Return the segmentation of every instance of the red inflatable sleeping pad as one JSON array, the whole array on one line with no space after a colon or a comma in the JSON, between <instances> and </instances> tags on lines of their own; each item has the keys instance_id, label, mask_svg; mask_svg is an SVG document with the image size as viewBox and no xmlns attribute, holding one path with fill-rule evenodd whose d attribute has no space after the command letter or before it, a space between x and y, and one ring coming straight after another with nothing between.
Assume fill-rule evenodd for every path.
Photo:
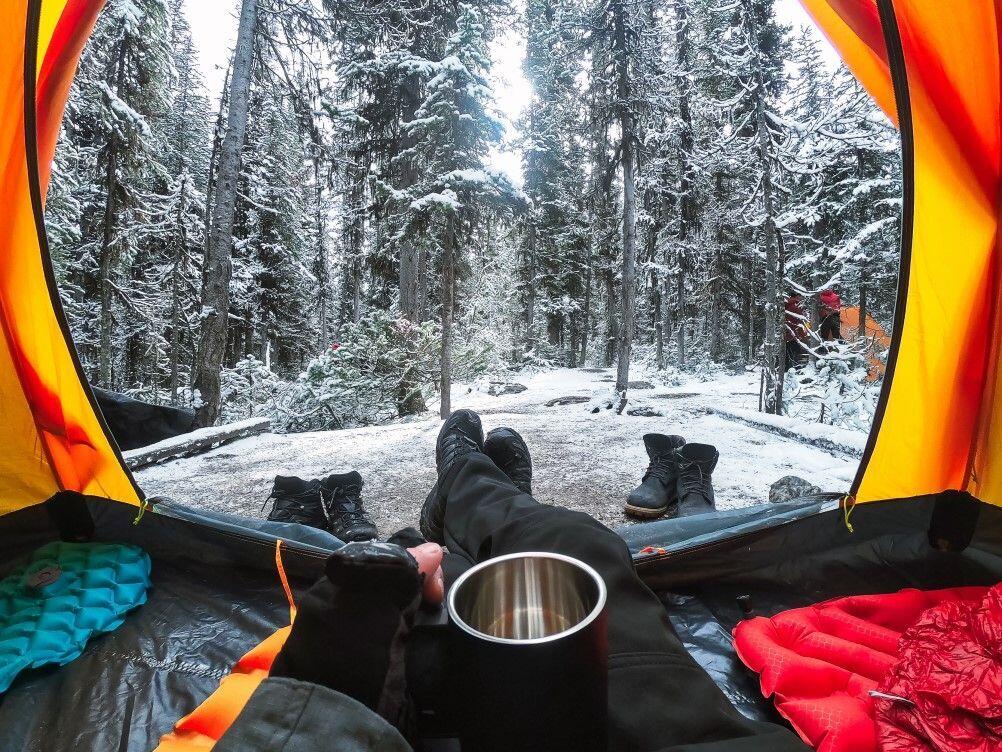
<instances>
[{"instance_id":1,"label":"red inflatable sleeping pad","mask_svg":"<svg viewBox=\"0 0 1002 752\"><path fill-rule=\"evenodd\" d=\"M951 684L935 671L918 671L915 666L936 663L946 672L969 677L971 656L979 652L971 624L991 600L986 587L965 587L926 592L910 589L891 594L846 597L781 613L771 618L754 618L740 623L734 630L734 645L739 658L760 676L761 690L766 697L774 696L776 707L806 742L821 752L863 752L941 749L933 746L908 746L909 741L930 731L922 728L928 710L894 692L939 692L933 706L953 705L952 698L941 692ZM1002 707L1002 691L996 683L994 696L982 696L970 701L983 710ZM994 671L995 682L999 681L1000 655L985 655L976 684L985 680L985 671ZM1002 635L1002 585L992 592L1000 606L997 612L989 613L987 619ZM934 723L970 724L971 718L962 717L950 707ZM997 749L992 746L956 746L964 750ZM884 700L869 693L881 691L893 699ZM980 631L993 631L981 618ZM955 680L953 689L963 693ZM881 710L880 727L875 716ZM982 646L979 653L992 652ZM949 634L950 623L957 627ZM1002 644L993 647L1002 653Z\"/></svg>"}]
</instances>

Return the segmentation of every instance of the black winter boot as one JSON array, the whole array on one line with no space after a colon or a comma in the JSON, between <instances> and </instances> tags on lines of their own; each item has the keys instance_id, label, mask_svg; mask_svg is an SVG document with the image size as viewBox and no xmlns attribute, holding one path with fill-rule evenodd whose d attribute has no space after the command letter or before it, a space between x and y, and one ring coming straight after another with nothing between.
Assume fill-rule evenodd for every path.
<instances>
[{"instance_id":1,"label":"black winter boot","mask_svg":"<svg viewBox=\"0 0 1002 752\"><path fill-rule=\"evenodd\" d=\"M307 481L297 477L276 476L271 493L268 498L275 500L267 520L289 523L296 523L326 530L326 518L321 498L323 488L318 480Z\"/></svg>"},{"instance_id":2,"label":"black winter boot","mask_svg":"<svg viewBox=\"0 0 1002 752\"><path fill-rule=\"evenodd\" d=\"M494 463L501 470L508 476L519 490L526 494L531 495L532 467L530 454L524 439L513 428L501 427L492 430L487 434L484 444L484 452Z\"/></svg>"},{"instance_id":3,"label":"black winter boot","mask_svg":"<svg viewBox=\"0 0 1002 752\"><path fill-rule=\"evenodd\" d=\"M480 417L474 412L466 409L456 411L445 420L438 437L436 447L436 462L438 477L422 508L419 523L420 531L428 541L442 544L444 539L445 493L452 478L458 460L474 452L482 452L484 448L484 439Z\"/></svg>"},{"instance_id":4,"label":"black winter boot","mask_svg":"<svg viewBox=\"0 0 1002 752\"><path fill-rule=\"evenodd\" d=\"M650 463L641 483L629 496L624 511L629 515L640 518L651 519L667 514L674 516L677 510L678 498L676 494L677 476L677 452L685 443L685 439L677 435L652 434L643 436Z\"/></svg>"},{"instance_id":5,"label":"black winter boot","mask_svg":"<svg viewBox=\"0 0 1002 752\"><path fill-rule=\"evenodd\" d=\"M688 516L713 511L715 507L711 476L718 462L719 454L715 447L707 444L692 443L684 445L678 452L677 493L680 516Z\"/></svg>"},{"instance_id":6,"label":"black winter boot","mask_svg":"<svg viewBox=\"0 0 1002 752\"><path fill-rule=\"evenodd\" d=\"M327 530L346 543L372 540L378 537L377 527L366 514L362 506L361 495L363 482L359 472L354 471L344 474L334 474L321 481L324 490L323 501L328 520Z\"/></svg>"}]
</instances>

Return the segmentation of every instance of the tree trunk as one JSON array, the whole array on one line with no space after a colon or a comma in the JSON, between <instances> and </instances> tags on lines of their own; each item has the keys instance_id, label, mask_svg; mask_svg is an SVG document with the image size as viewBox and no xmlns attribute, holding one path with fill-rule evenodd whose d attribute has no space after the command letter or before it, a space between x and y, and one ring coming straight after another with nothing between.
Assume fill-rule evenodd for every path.
<instances>
[{"instance_id":1,"label":"tree trunk","mask_svg":"<svg viewBox=\"0 0 1002 752\"><path fill-rule=\"evenodd\" d=\"M455 229L454 220L451 214L448 218L443 240L442 255L441 328L441 374L440 383L441 391L440 416L445 420L451 413L452 343L452 331L455 285Z\"/></svg>"},{"instance_id":2,"label":"tree trunk","mask_svg":"<svg viewBox=\"0 0 1002 752\"><path fill-rule=\"evenodd\" d=\"M525 301L524 319L526 328L525 335L525 352L531 352L535 350L537 342L535 326L536 288L536 255L537 227L534 217L529 217L528 238L524 267Z\"/></svg>"},{"instance_id":3,"label":"tree trunk","mask_svg":"<svg viewBox=\"0 0 1002 752\"><path fill-rule=\"evenodd\" d=\"M202 324L198 353L195 386L200 398L196 419L199 427L215 424L220 412L220 377L227 339L229 304L229 286L232 270L232 235L240 157L246 130L257 16L257 0L243 0L230 87L226 134L221 144L216 202L213 209L211 235L205 259L202 296Z\"/></svg>"},{"instance_id":4,"label":"tree trunk","mask_svg":"<svg viewBox=\"0 0 1002 752\"><path fill-rule=\"evenodd\" d=\"M361 273L365 234L365 218L363 207L365 196L364 176L355 168L348 168L346 179L348 184L342 216L342 250L344 258L342 268L342 287L339 305L337 327L338 332L346 323L358 321L360 314L360 303Z\"/></svg>"},{"instance_id":5,"label":"tree trunk","mask_svg":"<svg viewBox=\"0 0 1002 752\"><path fill-rule=\"evenodd\" d=\"M429 256L428 249L422 245L418 250L418 259L416 293L415 301L416 305L415 314L419 323L428 318L429 294Z\"/></svg>"},{"instance_id":6,"label":"tree trunk","mask_svg":"<svg viewBox=\"0 0 1002 752\"><path fill-rule=\"evenodd\" d=\"M614 0L609 6L613 16L615 66L617 78L617 92L621 138L620 152L622 161L623 193L622 235L623 239L622 281L622 314L619 333L616 390L622 393L628 386L635 320L636 272L636 205L634 120L631 105L632 96L629 60L627 7L624 0Z\"/></svg>"},{"instance_id":7,"label":"tree trunk","mask_svg":"<svg viewBox=\"0 0 1002 752\"><path fill-rule=\"evenodd\" d=\"M648 229L646 236L646 260L651 265L649 274L650 294L651 320L655 351L655 365L657 370L663 370L664 364L663 311L662 312L663 299L661 287L661 281L656 266L656 254L658 234L656 226L652 225ZM653 215L655 209L648 204L647 211Z\"/></svg>"},{"instance_id":8,"label":"tree trunk","mask_svg":"<svg viewBox=\"0 0 1002 752\"><path fill-rule=\"evenodd\" d=\"M422 322L427 316L426 308L428 283L426 254L422 244L409 242L401 246L398 273L398 284L401 315L414 322ZM420 78L416 75L409 75L404 79L401 89L401 121L406 122L413 120L422 100ZM401 190L406 190L417 182L419 174L411 159L406 159L400 175L399 186ZM407 134L400 145L401 152L413 147L417 136Z\"/></svg>"},{"instance_id":9,"label":"tree trunk","mask_svg":"<svg viewBox=\"0 0 1002 752\"><path fill-rule=\"evenodd\" d=\"M678 363L680 368L686 368L687 358L686 324L687 320L687 296L686 281L688 269L688 245L690 238L698 230L699 214L695 193L695 184L691 160L694 144L690 98L690 79L688 71L690 66L691 48L688 25L688 12L686 2L676 2L676 35L677 55L679 70L676 75L678 88L679 134L679 199L680 203L677 260L678 269L676 283L676 312Z\"/></svg>"},{"instance_id":10,"label":"tree trunk","mask_svg":"<svg viewBox=\"0 0 1002 752\"><path fill-rule=\"evenodd\" d=\"M678 367L683 370L686 366L686 348L687 344L686 337L686 308L687 304L685 278L684 253L680 248L678 273L676 280L676 320L677 328L676 335L678 354Z\"/></svg>"},{"instance_id":11,"label":"tree trunk","mask_svg":"<svg viewBox=\"0 0 1002 752\"><path fill-rule=\"evenodd\" d=\"M721 319L721 297L723 293L721 279L723 272L723 265L721 256L724 238L723 227L719 214L715 211L713 220L715 229L714 234L713 260L712 264L710 292L711 297L710 324L710 341L709 354L712 362L719 362L722 342ZM715 202L718 207L723 199L723 176L719 171L714 177L714 192Z\"/></svg>"},{"instance_id":12,"label":"tree trunk","mask_svg":"<svg viewBox=\"0 0 1002 752\"><path fill-rule=\"evenodd\" d=\"M608 368L614 364L618 339L618 324L615 311L616 307L615 282L615 276L611 264L614 263L610 260L610 265L603 270L605 279L605 293L606 337L604 366Z\"/></svg>"},{"instance_id":13,"label":"tree trunk","mask_svg":"<svg viewBox=\"0 0 1002 752\"><path fill-rule=\"evenodd\" d=\"M331 302L330 285L330 271L327 244L327 230L325 214L323 210L323 187L321 181L320 158L320 148L314 147L313 161L315 188L315 218L317 238L317 246L315 264L315 274L317 281L316 303L318 314L318 323L321 347L326 348L331 344L329 315Z\"/></svg>"},{"instance_id":14,"label":"tree trunk","mask_svg":"<svg viewBox=\"0 0 1002 752\"><path fill-rule=\"evenodd\" d=\"M762 366L764 375L765 412L777 414L781 411L781 404L777 404L776 398L779 393L778 378L778 361L780 328L778 299L779 289L777 270L777 250L775 240L776 233L770 141L766 115L765 80L756 19L753 8L746 4L746 14L749 24L749 38L752 45L752 62L755 85L753 96L759 166L762 172L761 182L763 197L764 220L762 228L762 235L765 245L764 333Z\"/></svg>"},{"instance_id":15,"label":"tree trunk","mask_svg":"<svg viewBox=\"0 0 1002 752\"><path fill-rule=\"evenodd\" d=\"M224 81L223 89L220 97L220 101L213 132L213 142L208 165L208 176L205 199L204 224L204 244L203 253L207 258L211 243L213 204L214 193L217 177L217 162L223 136L223 122L228 102L228 94L233 65L233 56L231 55ZM204 282L204 264L203 266L203 286Z\"/></svg>"},{"instance_id":16,"label":"tree trunk","mask_svg":"<svg viewBox=\"0 0 1002 752\"><path fill-rule=\"evenodd\" d=\"M105 180L106 198L103 235L99 259L100 299L99 340L99 384L106 388L111 388L112 357L113 303L113 288L111 277L115 254L115 219L117 212L117 147L110 143Z\"/></svg>"},{"instance_id":17,"label":"tree trunk","mask_svg":"<svg viewBox=\"0 0 1002 752\"><path fill-rule=\"evenodd\" d=\"M99 324L99 384L106 388L112 387L112 339L114 322L113 313L114 288L111 278L117 252L117 241L115 237L116 222L119 209L118 202L119 187L118 178L118 166L119 146L116 136L112 132L107 145L105 184L106 199L103 221L102 242L99 257L100 309ZM124 81L126 59L130 42L129 34L125 34L118 45L114 83L116 96Z\"/></svg>"},{"instance_id":18,"label":"tree trunk","mask_svg":"<svg viewBox=\"0 0 1002 752\"><path fill-rule=\"evenodd\" d=\"M755 359L753 314L754 310L754 260L750 256L743 259L744 282L742 300L742 343L744 356L747 363L752 363Z\"/></svg>"},{"instance_id":19,"label":"tree trunk","mask_svg":"<svg viewBox=\"0 0 1002 752\"><path fill-rule=\"evenodd\" d=\"M785 306L778 306L783 313L784 318L778 321L777 344L777 358L776 367L777 375L775 387L774 402L776 414L783 414L783 399L785 383L786 363ZM782 287L785 278L786 251L781 233L777 230L776 235L778 278Z\"/></svg>"},{"instance_id":20,"label":"tree trunk","mask_svg":"<svg viewBox=\"0 0 1002 752\"><path fill-rule=\"evenodd\" d=\"M586 263L586 270L581 330L579 362L581 366L587 366L587 355L591 323L591 304L592 282L592 249L591 242L589 242Z\"/></svg>"},{"instance_id":21,"label":"tree trunk","mask_svg":"<svg viewBox=\"0 0 1002 752\"><path fill-rule=\"evenodd\" d=\"M179 368L182 316L181 294L184 258L187 246L187 235L184 219L184 198L187 188L188 174L182 176L177 214L178 235L175 239L175 246L171 276L171 313L170 336L169 379L170 405L178 405L177 393L179 388Z\"/></svg>"},{"instance_id":22,"label":"tree trunk","mask_svg":"<svg viewBox=\"0 0 1002 752\"><path fill-rule=\"evenodd\" d=\"M715 363L720 362L721 345L722 341L721 298L723 292L720 280L722 271L721 264L720 250L719 245L714 248L711 271L712 279L710 286L709 351L710 360Z\"/></svg>"}]
</instances>

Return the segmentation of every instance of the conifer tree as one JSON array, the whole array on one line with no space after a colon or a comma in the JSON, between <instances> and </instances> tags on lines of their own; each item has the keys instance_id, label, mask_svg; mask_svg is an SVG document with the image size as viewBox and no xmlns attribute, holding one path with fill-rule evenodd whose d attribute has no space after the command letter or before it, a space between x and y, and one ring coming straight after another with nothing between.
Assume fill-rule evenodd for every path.
<instances>
[{"instance_id":1,"label":"conifer tree","mask_svg":"<svg viewBox=\"0 0 1002 752\"><path fill-rule=\"evenodd\" d=\"M403 209L405 222L398 237L425 249L440 271L440 313L442 344L441 371L441 415L446 418L450 413L456 273L465 264L468 251L466 243L486 214L514 205L519 196L504 176L483 169L488 146L501 138L501 125L491 111L491 92L485 74L490 65L481 15L473 6L461 4L455 32L446 43L442 60L426 64L431 75L426 85L426 95L413 120L404 123L403 131L414 143L396 158L419 167L415 183L394 190L390 199Z\"/></svg>"}]
</instances>

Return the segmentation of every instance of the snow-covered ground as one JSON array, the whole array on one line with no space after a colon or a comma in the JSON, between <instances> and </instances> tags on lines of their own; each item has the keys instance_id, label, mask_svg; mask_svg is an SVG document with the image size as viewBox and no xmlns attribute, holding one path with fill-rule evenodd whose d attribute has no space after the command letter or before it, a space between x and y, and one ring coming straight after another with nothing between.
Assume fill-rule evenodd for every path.
<instances>
[{"instance_id":1,"label":"snow-covered ground","mask_svg":"<svg viewBox=\"0 0 1002 752\"><path fill-rule=\"evenodd\" d=\"M626 494L636 485L648 464L641 437L648 432L679 433L689 440L714 444L721 454L713 479L719 509L736 508L766 502L770 485L784 475L798 475L829 491L847 491L857 465L855 451L866 438L856 434L820 447L810 441L827 428L774 418L757 425L741 418L757 408L758 372L729 375L667 387L631 390L630 396L664 413L664 418L617 415L609 409L592 415L583 404L548 407L544 403L563 396L593 396L610 391L613 371L559 369L524 378L525 392L495 397L470 386L455 389L452 407L476 409L482 416L485 430L504 425L512 426L526 438L534 461L534 492L541 501L583 510L614 527L631 522L621 511ZM138 471L138 479L147 493L168 496L191 506L252 516L265 516L263 505L276 474L310 478L357 469L365 478L365 503L384 536L416 522L420 506L434 479L434 444L441 422L432 415L409 422L336 432L257 436L229 444L208 453ZM769 430L782 427L784 436Z\"/></svg>"}]
</instances>

